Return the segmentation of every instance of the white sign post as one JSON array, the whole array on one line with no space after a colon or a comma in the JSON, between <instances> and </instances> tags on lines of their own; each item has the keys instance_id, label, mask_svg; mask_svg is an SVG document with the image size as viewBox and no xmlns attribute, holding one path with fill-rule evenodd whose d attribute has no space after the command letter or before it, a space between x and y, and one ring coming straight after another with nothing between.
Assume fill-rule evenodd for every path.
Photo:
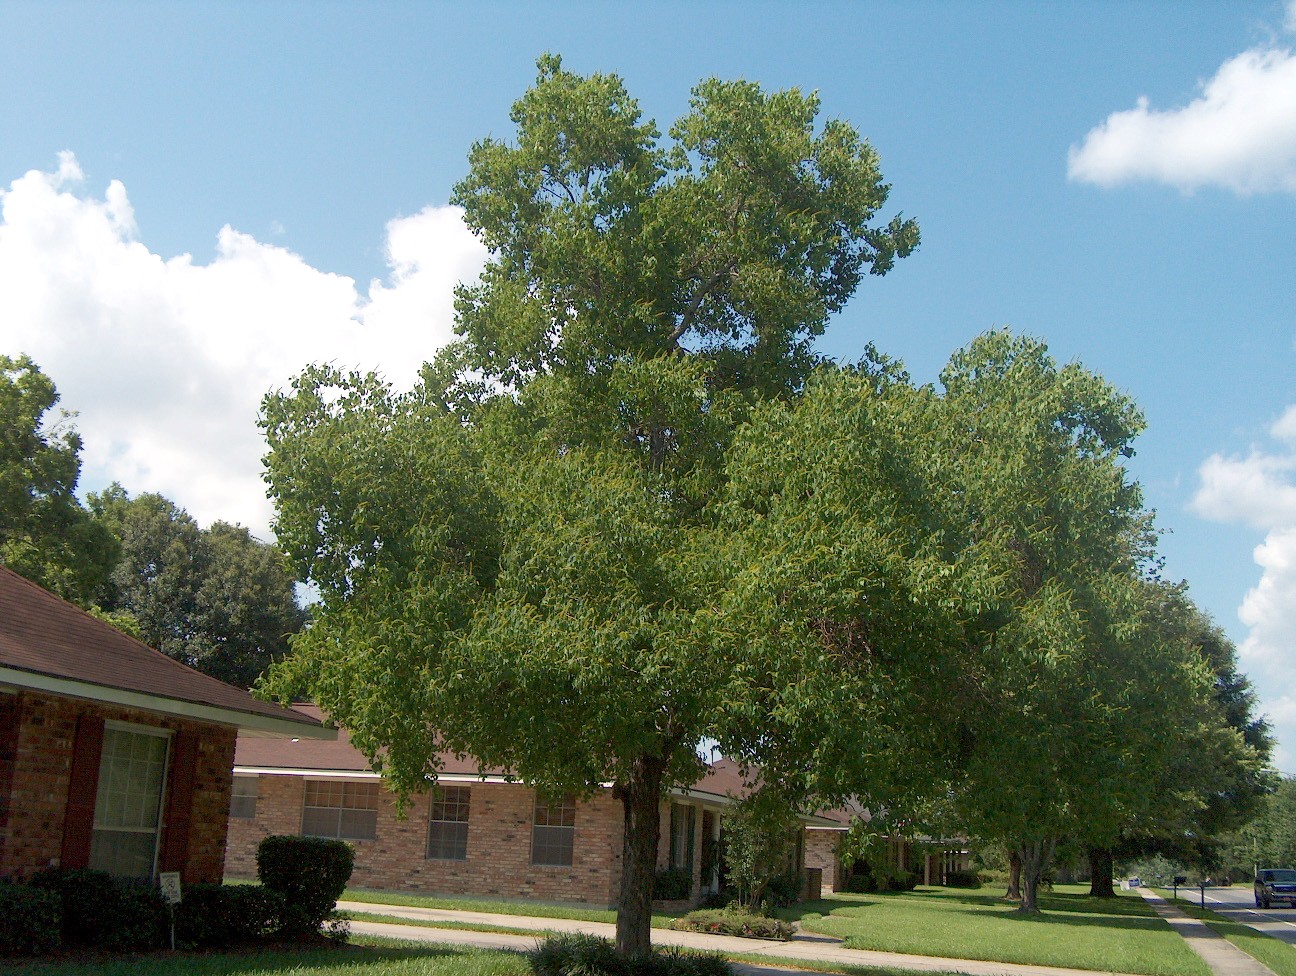
<instances>
[{"instance_id":1,"label":"white sign post","mask_svg":"<svg viewBox=\"0 0 1296 976\"><path fill-rule=\"evenodd\" d=\"M160 872L159 881L162 897L168 903L171 926L170 939L172 952L175 950L175 906L181 902L182 897L180 872Z\"/></svg>"}]
</instances>

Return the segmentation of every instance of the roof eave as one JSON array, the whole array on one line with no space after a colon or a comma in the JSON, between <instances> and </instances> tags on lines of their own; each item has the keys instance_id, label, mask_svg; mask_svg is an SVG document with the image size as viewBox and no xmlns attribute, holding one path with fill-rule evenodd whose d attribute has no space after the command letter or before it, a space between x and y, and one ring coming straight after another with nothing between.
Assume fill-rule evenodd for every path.
<instances>
[{"instance_id":1,"label":"roof eave","mask_svg":"<svg viewBox=\"0 0 1296 976\"><path fill-rule=\"evenodd\" d=\"M241 710L113 687L0 665L0 685L40 691L145 710L167 715L231 726L250 736L280 738L291 737L336 740L338 731L323 726L306 716L297 719Z\"/></svg>"}]
</instances>

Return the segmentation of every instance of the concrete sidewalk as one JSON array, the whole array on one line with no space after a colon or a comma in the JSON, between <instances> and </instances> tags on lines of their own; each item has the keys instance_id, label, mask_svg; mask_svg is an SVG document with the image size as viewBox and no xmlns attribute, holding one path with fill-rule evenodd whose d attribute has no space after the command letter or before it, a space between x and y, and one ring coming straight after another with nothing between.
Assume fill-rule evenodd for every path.
<instances>
[{"instance_id":1,"label":"concrete sidewalk","mask_svg":"<svg viewBox=\"0 0 1296 976\"><path fill-rule=\"evenodd\" d=\"M1190 947L1203 959L1216 976L1276 976L1272 970L1228 941L1204 922L1190 916L1158 895L1145 888L1139 888L1139 892L1161 917L1167 921L1187 942Z\"/></svg>"},{"instance_id":2,"label":"concrete sidewalk","mask_svg":"<svg viewBox=\"0 0 1296 976\"><path fill-rule=\"evenodd\" d=\"M790 942L741 938L653 928L652 937L654 945L673 945L728 954L760 954L787 960L787 969L776 964L734 963L735 971L753 976L804 976L804 970L797 970L798 962L818 962L832 965L885 967L928 973L961 973L970 976L1094 976L1087 970L923 956L844 948L839 940L801 932ZM614 939L615 925L607 923L486 913L424 909L356 902L338 902L339 910L391 915L415 920L487 925L536 931L536 936L411 926L354 920L350 925L355 933L523 951L534 946L541 931L583 932ZM1216 973L1220 976L1252 976L1240 972Z\"/></svg>"}]
</instances>

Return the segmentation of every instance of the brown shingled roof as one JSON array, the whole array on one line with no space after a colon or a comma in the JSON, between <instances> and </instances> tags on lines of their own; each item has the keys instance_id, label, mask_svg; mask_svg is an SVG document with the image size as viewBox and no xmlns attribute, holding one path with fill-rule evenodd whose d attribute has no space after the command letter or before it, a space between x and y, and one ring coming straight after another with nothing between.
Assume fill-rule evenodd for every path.
<instances>
[{"instance_id":1,"label":"brown shingled roof","mask_svg":"<svg viewBox=\"0 0 1296 976\"><path fill-rule=\"evenodd\" d=\"M266 721L299 725L303 737L321 733L317 718L254 699L248 692L196 671L125 634L0 565L0 668L13 670L0 682L33 687L49 687L43 678L186 703L249 716L249 727L266 727ZM226 717L228 724L244 724L237 715ZM91 688L84 693L70 691L83 697L95 697Z\"/></svg>"},{"instance_id":2,"label":"brown shingled roof","mask_svg":"<svg viewBox=\"0 0 1296 976\"><path fill-rule=\"evenodd\" d=\"M336 741L291 741L261 739L240 735L234 765L244 769L342 773L370 773L370 767L365 757L351 742L346 730L339 728ZM731 760L721 758L710 764L702 779L684 793L742 797L750 791L754 775ZM471 757L459 758L448 752L439 753L441 776L504 776L503 769L484 766ZM328 718L317 705L296 702L294 709L322 720Z\"/></svg>"},{"instance_id":3,"label":"brown shingled roof","mask_svg":"<svg viewBox=\"0 0 1296 976\"><path fill-rule=\"evenodd\" d=\"M235 766L258 769L276 769L342 773L371 771L367 759L351 742L347 730L338 728L336 741L301 740L297 741L272 740L239 735L235 759ZM459 759L450 753L440 753L441 771L447 775L502 776L503 770L482 767L474 759ZM315 704L294 703L294 710L321 721L327 717Z\"/></svg>"}]
</instances>

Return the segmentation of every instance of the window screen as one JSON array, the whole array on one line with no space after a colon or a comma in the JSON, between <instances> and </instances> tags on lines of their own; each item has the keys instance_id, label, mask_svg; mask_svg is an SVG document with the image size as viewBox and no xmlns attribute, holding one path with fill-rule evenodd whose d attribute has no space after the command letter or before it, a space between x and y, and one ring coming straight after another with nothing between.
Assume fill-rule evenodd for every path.
<instances>
[{"instance_id":1,"label":"window screen","mask_svg":"<svg viewBox=\"0 0 1296 976\"><path fill-rule=\"evenodd\" d=\"M258 784L260 779L256 776L239 775L234 777L231 799L230 817L236 819L254 819L256 815L256 809L259 792Z\"/></svg>"},{"instance_id":2,"label":"window screen","mask_svg":"<svg viewBox=\"0 0 1296 976\"><path fill-rule=\"evenodd\" d=\"M439 786L431 802L427 857L431 859L463 861L467 859L467 845L470 799L469 787Z\"/></svg>"},{"instance_id":3,"label":"window screen","mask_svg":"<svg viewBox=\"0 0 1296 976\"><path fill-rule=\"evenodd\" d=\"M352 840L374 840L376 835L379 784L375 782L309 781L305 782L305 799L302 826L302 835Z\"/></svg>"},{"instance_id":4,"label":"window screen","mask_svg":"<svg viewBox=\"0 0 1296 976\"><path fill-rule=\"evenodd\" d=\"M575 817L575 799L570 795L556 801L544 801L537 797L534 808L532 840L531 864L543 866L572 866L573 856Z\"/></svg>"},{"instance_id":5,"label":"window screen","mask_svg":"<svg viewBox=\"0 0 1296 976\"><path fill-rule=\"evenodd\" d=\"M156 855L169 741L167 733L110 727L105 729L96 797L89 867L120 876L148 878L153 876Z\"/></svg>"}]
</instances>

